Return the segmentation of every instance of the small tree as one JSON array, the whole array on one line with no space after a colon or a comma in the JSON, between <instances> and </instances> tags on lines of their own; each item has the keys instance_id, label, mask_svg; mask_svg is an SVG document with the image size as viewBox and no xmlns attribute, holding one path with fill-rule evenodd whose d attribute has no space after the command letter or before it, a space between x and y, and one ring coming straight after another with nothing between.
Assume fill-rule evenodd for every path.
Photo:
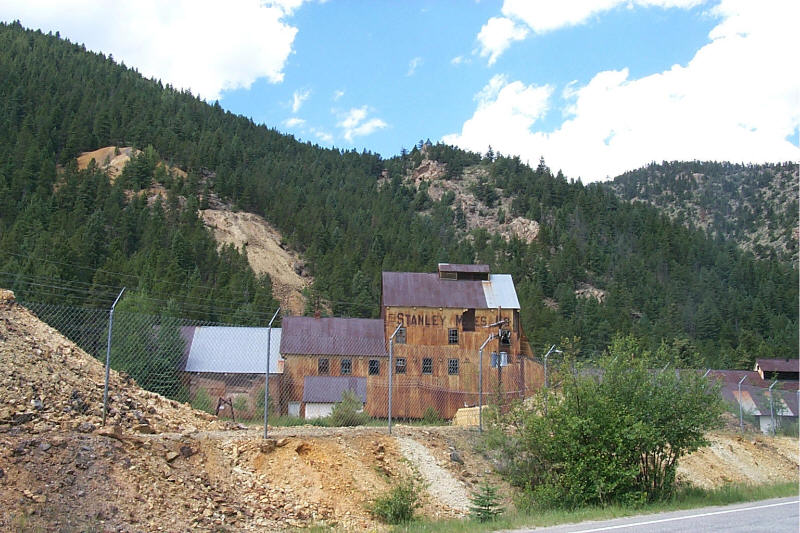
<instances>
[{"instance_id":1,"label":"small tree","mask_svg":"<svg viewBox=\"0 0 800 533\"><path fill-rule=\"evenodd\" d=\"M421 505L418 497L419 489L412 479L401 480L396 484L386 493L377 497L375 501L368 506L369 511L376 517L382 521L389 524L399 524L409 522L413 517L415 509Z\"/></svg>"},{"instance_id":2,"label":"small tree","mask_svg":"<svg viewBox=\"0 0 800 533\"><path fill-rule=\"evenodd\" d=\"M363 404L354 391L347 389L342 392L342 400L334 405L329 420L331 426L352 426L363 425L369 420L369 416L363 412Z\"/></svg>"},{"instance_id":3,"label":"small tree","mask_svg":"<svg viewBox=\"0 0 800 533\"><path fill-rule=\"evenodd\" d=\"M499 419L493 435L506 460L505 472L513 484L528 490L536 503L543 506L574 506L648 501L668 496L673 491L678 458L707 444L704 434L719 423L723 407L718 388L697 372L654 369L652 362L664 356L643 350L634 337L616 337L598 365L591 371L577 370L565 377L561 392L544 391L535 399L532 407L520 404Z\"/></svg>"},{"instance_id":4,"label":"small tree","mask_svg":"<svg viewBox=\"0 0 800 533\"><path fill-rule=\"evenodd\" d=\"M488 482L484 482L479 489L470 499L472 504L470 507L470 514L472 518L482 522L493 520L505 511L500 504L501 499L497 492L496 487L492 486Z\"/></svg>"}]
</instances>

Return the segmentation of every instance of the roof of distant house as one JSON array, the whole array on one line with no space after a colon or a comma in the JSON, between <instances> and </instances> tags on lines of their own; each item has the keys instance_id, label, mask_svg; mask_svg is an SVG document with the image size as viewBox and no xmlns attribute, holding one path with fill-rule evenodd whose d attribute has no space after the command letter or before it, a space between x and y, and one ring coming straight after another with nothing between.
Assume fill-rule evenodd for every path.
<instances>
[{"instance_id":1,"label":"roof of distant house","mask_svg":"<svg viewBox=\"0 0 800 533\"><path fill-rule=\"evenodd\" d=\"M349 390L353 391L363 404L367 402L367 378L363 377L342 377L320 376L306 376L304 379L303 398L303 402L312 403L335 403L341 401L344 391Z\"/></svg>"},{"instance_id":2,"label":"roof of distant house","mask_svg":"<svg viewBox=\"0 0 800 533\"><path fill-rule=\"evenodd\" d=\"M488 280L457 280L440 278L438 273L382 272L382 306L403 306L491 309L520 309L520 305L511 275L505 274L491 274Z\"/></svg>"},{"instance_id":3,"label":"roof of distant house","mask_svg":"<svg viewBox=\"0 0 800 533\"><path fill-rule=\"evenodd\" d=\"M800 359L756 359L756 369L759 368L766 372L793 372L800 373Z\"/></svg>"},{"instance_id":4,"label":"roof of distant house","mask_svg":"<svg viewBox=\"0 0 800 533\"><path fill-rule=\"evenodd\" d=\"M269 334L268 328L248 327L201 326L181 327L181 335L186 342L186 362L184 370L188 372L219 373L236 373L263 374L267 364L267 346ZM272 328L270 343L270 352L269 373L282 373L280 346L282 333L280 328Z\"/></svg>"},{"instance_id":5,"label":"roof of distant house","mask_svg":"<svg viewBox=\"0 0 800 533\"><path fill-rule=\"evenodd\" d=\"M282 354L295 355L340 355L363 356L386 356L383 320L377 319L293 317L284 317L282 321L282 337L280 349Z\"/></svg>"}]
</instances>

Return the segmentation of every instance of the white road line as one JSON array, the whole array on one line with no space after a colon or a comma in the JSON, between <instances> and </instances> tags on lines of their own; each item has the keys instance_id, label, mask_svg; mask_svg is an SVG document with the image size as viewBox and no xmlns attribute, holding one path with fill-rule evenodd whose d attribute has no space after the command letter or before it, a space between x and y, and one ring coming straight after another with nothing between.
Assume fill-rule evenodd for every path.
<instances>
[{"instance_id":1,"label":"white road line","mask_svg":"<svg viewBox=\"0 0 800 533\"><path fill-rule=\"evenodd\" d=\"M733 509L698 514L685 516L654 520L625 524L589 529L577 530L572 533L592 533L626 528L660 523L717 515L753 510L800 503L800 499L794 501L777 503Z\"/></svg>"}]
</instances>

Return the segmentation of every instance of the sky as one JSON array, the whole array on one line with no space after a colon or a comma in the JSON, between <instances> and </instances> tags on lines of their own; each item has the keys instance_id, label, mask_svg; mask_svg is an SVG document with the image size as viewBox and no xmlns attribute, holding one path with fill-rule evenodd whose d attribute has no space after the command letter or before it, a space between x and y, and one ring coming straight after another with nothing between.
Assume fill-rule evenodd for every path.
<instances>
[{"instance_id":1,"label":"sky","mask_svg":"<svg viewBox=\"0 0 800 533\"><path fill-rule=\"evenodd\" d=\"M0 20L52 33L109 55L146 76L158 79L267 126L321 146L370 151L389 159L422 140L452 144L473 151L515 155L535 166L542 156L549 167L583 183L612 178L626 171L664 160L710 160L755 163L800 160L800 69L797 32L800 4L797 0L573 0L558 2L539 0L188 0L119 2L110 0L0 0Z\"/></svg>"}]
</instances>

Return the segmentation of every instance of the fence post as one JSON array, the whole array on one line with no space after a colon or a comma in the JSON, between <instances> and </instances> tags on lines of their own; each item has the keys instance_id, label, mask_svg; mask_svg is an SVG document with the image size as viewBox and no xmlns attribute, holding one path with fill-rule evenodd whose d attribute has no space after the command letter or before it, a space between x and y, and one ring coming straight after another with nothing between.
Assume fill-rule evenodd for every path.
<instances>
[{"instance_id":1,"label":"fence post","mask_svg":"<svg viewBox=\"0 0 800 533\"><path fill-rule=\"evenodd\" d=\"M482 370L483 350L488 343L495 338L495 333L490 333L488 337L480 347L479 350L479 373L478 377L479 383L479 432L482 432L482 403L483 389Z\"/></svg>"},{"instance_id":2,"label":"fence post","mask_svg":"<svg viewBox=\"0 0 800 533\"><path fill-rule=\"evenodd\" d=\"M388 373L388 407L387 411L388 419L388 434L391 435L392 425L392 404L393 396L392 398L393 362L393 349L394 337L402 326L400 322L389 339L389 350Z\"/></svg>"},{"instance_id":3,"label":"fence post","mask_svg":"<svg viewBox=\"0 0 800 533\"><path fill-rule=\"evenodd\" d=\"M272 325L276 317L280 310L280 306L279 305L268 325L267 359L267 363L265 377L264 408L264 439L267 439L268 434L269 389L269 375L271 351L271 333Z\"/></svg>"},{"instance_id":4,"label":"fence post","mask_svg":"<svg viewBox=\"0 0 800 533\"><path fill-rule=\"evenodd\" d=\"M743 425L743 412L742 403L741 388L742 382L746 379L746 375L739 380L738 385L738 397L739 409L740 427L740 431L742 434L744 430Z\"/></svg>"},{"instance_id":5,"label":"fence post","mask_svg":"<svg viewBox=\"0 0 800 533\"><path fill-rule=\"evenodd\" d=\"M103 399L103 406L102 425L104 426L106 422L109 386L110 364L110 354L112 337L113 317L115 307L125 290L124 286L112 305L109 314L109 321L107 343L107 349L105 367L104 394Z\"/></svg>"},{"instance_id":6,"label":"fence post","mask_svg":"<svg viewBox=\"0 0 800 533\"><path fill-rule=\"evenodd\" d=\"M771 428L771 432L773 436L776 434L776 429L774 411L773 393L772 390L774 386L779 382L775 381L768 389L770 397L770 406Z\"/></svg>"}]
</instances>

